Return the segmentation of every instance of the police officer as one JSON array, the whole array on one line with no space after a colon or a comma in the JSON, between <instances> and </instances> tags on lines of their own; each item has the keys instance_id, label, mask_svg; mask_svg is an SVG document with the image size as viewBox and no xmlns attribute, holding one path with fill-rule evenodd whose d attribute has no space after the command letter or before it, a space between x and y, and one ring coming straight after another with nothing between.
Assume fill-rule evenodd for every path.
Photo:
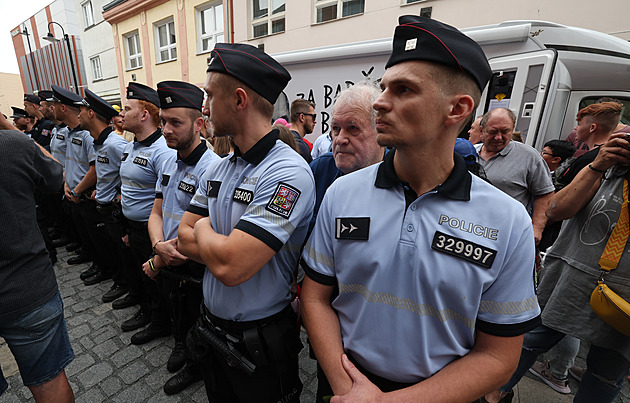
<instances>
[{"instance_id":1,"label":"police officer","mask_svg":"<svg viewBox=\"0 0 630 403\"><path fill-rule=\"evenodd\" d=\"M95 161L96 157L93 146L93 140L88 131L82 128L78 117L79 109L82 99L79 95L59 86L52 85L53 97L55 101L55 111L57 118L69 127L67 141L65 165L65 180L64 189L65 197L68 202L74 223L81 240L82 250L79 255L69 259L68 264L78 264L90 261L94 255L94 244L91 239L90 233L93 229L86 226L82 216L83 210L89 210L95 208L93 202L89 202L91 194L95 187L96 182ZM88 270L82 272L83 280L86 276Z\"/></svg>"},{"instance_id":2,"label":"police officer","mask_svg":"<svg viewBox=\"0 0 630 403\"><path fill-rule=\"evenodd\" d=\"M41 104L41 99L38 95L32 94L24 94L24 108L27 113L35 119L34 125L33 126L29 133L33 139L49 151L49 146L51 139L52 130L54 126L54 123L43 115Z\"/></svg>"},{"instance_id":3,"label":"police officer","mask_svg":"<svg viewBox=\"0 0 630 403\"><path fill-rule=\"evenodd\" d=\"M13 125L19 130L25 133L31 130L34 124L34 118L27 113L24 109L12 106L12 115L9 117L13 119Z\"/></svg>"},{"instance_id":4,"label":"police officer","mask_svg":"<svg viewBox=\"0 0 630 403\"><path fill-rule=\"evenodd\" d=\"M156 254L143 265L144 272L151 278L156 279L169 303L175 341L175 345L167 363L168 372L176 372L186 364L185 335L199 316L199 308L202 298L201 282L204 268L201 264L190 260L178 251L177 231L182 217L190 203L193 196L210 161L220 158L201 141L200 134L203 123L202 112L204 93L197 86L179 81L165 81L157 84L157 91L160 98L160 115L164 136L169 147L177 151L177 156L173 156L164 163L156 186L156 196L148 223L149 234ZM200 368L195 365L187 365L184 369L167 381L164 387L165 393L169 395L179 392L201 378Z\"/></svg>"},{"instance_id":5,"label":"police officer","mask_svg":"<svg viewBox=\"0 0 630 403\"><path fill-rule=\"evenodd\" d=\"M457 136L469 119L492 72L481 48L458 30L434 20L416 16L402 16L394 36L392 52L380 85L383 91L374 104L378 144L394 147L380 163L341 177L329 187L320 208L315 227L303 253L306 275L301 301L308 337L335 395L330 402L355 401L475 401L510 375L518 360L523 333L541 323L533 285L534 239L530 218L522 205L467 171L464 160L453 152ZM330 298L336 284L340 293L331 303Z\"/></svg>"},{"instance_id":6,"label":"police officer","mask_svg":"<svg viewBox=\"0 0 630 403\"><path fill-rule=\"evenodd\" d=\"M159 125L159 98L156 91L148 86L131 82L127 89L127 101L121 114L123 118L123 128L135 134L135 141L127 144L122 156L122 161L120 166L122 211L126 220L128 235L128 242L131 249L132 259L129 263L126 279L130 294L113 302L113 308L118 309L137 304L142 305L133 317L122 323L121 328L125 331L132 331L152 323L147 332L139 332L133 335L130 341L134 344L144 344L158 337L171 335L171 325L166 302L161 298L157 285L142 273L142 266L152 254L153 245L149 237L147 226L155 195L155 188L159 170L167 159L174 155L175 151L168 148Z\"/></svg>"},{"instance_id":7,"label":"police officer","mask_svg":"<svg viewBox=\"0 0 630 403\"><path fill-rule=\"evenodd\" d=\"M217 44L214 49L204 88L208 97L206 112L210 117L216 136L232 136L235 145L233 154L209 164L189 208L182 219L178 235L178 247L183 254L206 265L203 284L204 309L203 320L190 331L189 338L195 354L206 352L211 356L201 360L208 397L211 401L250 402L298 402L302 386L298 374L298 353L302 347L298 337L295 316L289 304L291 300L290 288L300 248L307 230L314 203L314 182L311 171L301 156L279 139L277 130L271 130L273 104L290 79L289 73L271 57L253 46L241 44ZM225 351L230 351L232 358L225 358ZM235 350L229 350L228 344L234 344Z\"/></svg>"},{"instance_id":8,"label":"police officer","mask_svg":"<svg viewBox=\"0 0 630 403\"><path fill-rule=\"evenodd\" d=\"M96 206L85 218L90 221L95 229L93 236L96 250L96 254L99 258L100 264L94 266L94 270L86 274L84 281L85 285L91 285L113 277L114 283L110 290L103 297L104 302L110 302L126 293L126 289L123 277L122 240L122 228L115 216L116 212L120 213L120 181L119 171L121 158L127 142L119 136L111 134L113 130L108 124L112 117L118 114L107 102L88 89L85 89L86 96L82 101L79 117L82 127L89 131L94 141L94 147L96 154L96 161L95 166L97 179L96 186L92 199L96 202Z\"/></svg>"}]
</instances>

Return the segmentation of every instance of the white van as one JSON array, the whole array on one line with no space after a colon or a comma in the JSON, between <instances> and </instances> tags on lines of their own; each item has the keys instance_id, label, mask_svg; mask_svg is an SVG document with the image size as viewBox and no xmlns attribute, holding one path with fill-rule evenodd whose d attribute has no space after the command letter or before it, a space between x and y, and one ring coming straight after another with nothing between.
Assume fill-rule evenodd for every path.
<instances>
[{"instance_id":1,"label":"white van","mask_svg":"<svg viewBox=\"0 0 630 403\"><path fill-rule=\"evenodd\" d=\"M578 110L604 96L619 99L625 106L621 121L630 125L630 43L613 36L590 30L541 21L507 21L499 24L470 28L461 30L481 45L492 67L493 75L483 95L476 116L481 115L494 107L506 107L512 110L518 118L516 130L521 131L525 142L539 149L550 139L565 139L576 124L575 118ZM319 115L318 126L311 139L328 132L334 96L348 85L365 79L378 80L384 74L384 67L391 51L391 38L361 42L275 54L274 58L284 65L293 77L285 91L289 102L300 97L316 102Z\"/></svg>"}]
</instances>

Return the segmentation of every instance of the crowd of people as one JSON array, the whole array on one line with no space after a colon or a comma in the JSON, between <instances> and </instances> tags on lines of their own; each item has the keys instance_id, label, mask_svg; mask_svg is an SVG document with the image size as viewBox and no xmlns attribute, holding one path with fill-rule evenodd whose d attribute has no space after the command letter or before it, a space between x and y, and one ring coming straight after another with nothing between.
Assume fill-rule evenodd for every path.
<instances>
[{"instance_id":1,"label":"crowd of people","mask_svg":"<svg viewBox=\"0 0 630 403\"><path fill-rule=\"evenodd\" d=\"M133 82L127 87L124 107L114 107L87 88L83 97L59 86L24 96L24 109L13 107L13 124L0 115L0 150L3 233L0 260L0 336L6 340L36 401L70 402L75 399L63 369L74 359L53 268L59 246L76 253L67 264L93 263L79 276L86 287L112 279L112 286L100 299L117 310L137 305L136 314L120 323L121 332L135 332L129 342L138 345L171 335L175 342L166 367L174 375L163 385L165 394L175 394L202 379L210 402L298 402L303 387L299 377L300 325L305 327L318 372L317 402L417 401L446 402L511 402L512 388L528 370L560 393L569 393L568 373L581 380L575 402L613 402L630 368L630 339L623 325L597 315L588 303L595 287L605 284L622 298L630 299L630 262L626 247L628 236L628 127L620 122L622 103L607 98L579 110L575 135L546 143L541 153L519 141L514 112L500 107L475 118L475 111L492 72L481 47L452 26L418 16L402 16L393 36L393 49L380 84L361 82L342 91L334 102L330 130L311 145L303 136L314 132L317 105L301 98L292 102L289 116L273 121L274 104L291 78L287 70L264 51L246 44L218 44L213 48L203 89L183 81L162 81L154 88ZM581 340L590 343L586 369L573 365ZM556 353L550 363L535 360L556 345ZM0 375L0 395L8 383ZM290 303L297 298L302 302L299 311ZM47 331L33 331L45 321Z\"/></svg>"}]
</instances>

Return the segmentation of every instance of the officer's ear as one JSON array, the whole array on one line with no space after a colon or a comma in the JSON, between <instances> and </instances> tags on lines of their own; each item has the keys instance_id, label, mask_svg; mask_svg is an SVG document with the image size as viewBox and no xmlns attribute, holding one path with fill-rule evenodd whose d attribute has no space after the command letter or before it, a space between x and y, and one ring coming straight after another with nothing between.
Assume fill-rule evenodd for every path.
<instances>
[{"instance_id":1,"label":"officer's ear","mask_svg":"<svg viewBox=\"0 0 630 403\"><path fill-rule=\"evenodd\" d=\"M201 132L202 129L204 124L204 120L202 116L198 117L194 120L193 125L194 132L197 133Z\"/></svg>"},{"instance_id":2,"label":"officer's ear","mask_svg":"<svg viewBox=\"0 0 630 403\"><path fill-rule=\"evenodd\" d=\"M237 111L241 111L245 109L249 102L248 94L247 93L244 89L239 87L234 92L234 94L236 98L236 109Z\"/></svg>"},{"instance_id":3,"label":"officer's ear","mask_svg":"<svg viewBox=\"0 0 630 403\"><path fill-rule=\"evenodd\" d=\"M457 94L447 98L448 105L447 114L444 123L445 127L449 127L461 124L465 120L469 119L470 115L474 109L474 100L470 95L464 94Z\"/></svg>"}]
</instances>

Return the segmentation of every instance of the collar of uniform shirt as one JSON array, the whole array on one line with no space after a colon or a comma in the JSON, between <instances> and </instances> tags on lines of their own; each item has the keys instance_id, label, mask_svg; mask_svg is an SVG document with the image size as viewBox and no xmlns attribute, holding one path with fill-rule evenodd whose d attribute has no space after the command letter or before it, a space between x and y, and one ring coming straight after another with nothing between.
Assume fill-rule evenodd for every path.
<instances>
[{"instance_id":1,"label":"collar of uniform shirt","mask_svg":"<svg viewBox=\"0 0 630 403\"><path fill-rule=\"evenodd\" d=\"M80 124L74 128L69 130L69 134L72 134L79 131L82 131L83 129Z\"/></svg>"},{"instance_id":2,"label":"collar of uniform shirt","mask_svg":"<svg viewBox=\"0 0 630 403\"><path fill-rule=\"evenodd\" d=\"M108 126L101 132L98 138L93 143L93 145L102 145L109 135L113 130L114 129L110 126Z\"/></svg>"},{"instance_id":3,"label":"collar of uniform shirt","mask_svg":"<svg viewBox=\"0 0 630 403\"><path fill-rule=\"evenodd\" d=\"M254 165L258 165L265 157L274 146L279 138L279 132L277 129L273 129L256 143L253 147L244 154L243 155L235 144L234 149L234 153L230 160L231 162L235 162L237 157L240 157L247 162Z\"/></svg>"},{"instance_id":4,"label":"collar of uniform shirt","mask_svg":"<svg viewBox=\"0 0 630 403\"><path fill-rule=\"evenodd\" d=\"M141 141L134 140L138 143L146 146L150 146L151 145L161 137L162 137L162 131L159 127L155 132L148 137Z\"/></svg>"},{"instance_id":5,"label":"collar of uniform shirt","mask_svg":"<svg viewBox=\"0 0 630 403\"><path fill-rule=\"evenodd\" d=\"M464 159L458 154L454 152L454 167L446 181L436 187L434 190L439 193L454 200L469 201L472 179L471 175L468 171ZM383 161L378 168L375 182L375 186L381 188L390 188L398 184L404 186L408 184L400 179L395 172L393 162L396 149L394 149L386 154Z\"/></svg>"},{"instance_id":6,"label":"collar of uniform shirt","mask_svg":"<svg viewBox=\"0 0 630 403\"><path fill-rule=\"evenodd\" d=\"M209 150L204 140L186 157L182 159L178 151L177 159L188 165L192 166L196 165L205 152Z\"/></svg>"}]
</instances>

